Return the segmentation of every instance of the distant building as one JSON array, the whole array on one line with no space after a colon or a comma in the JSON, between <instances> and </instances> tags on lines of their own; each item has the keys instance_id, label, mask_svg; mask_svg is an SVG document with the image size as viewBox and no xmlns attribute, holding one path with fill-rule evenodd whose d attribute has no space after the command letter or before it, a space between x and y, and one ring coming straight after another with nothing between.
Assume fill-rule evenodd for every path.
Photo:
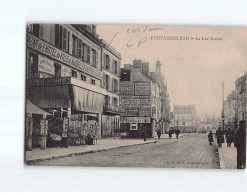
<instances>
[{"instance_id":1,"label":"distant building","mask_svg":"<svg viewBox=\"0 0 247 195\"><path fill-rule=\"evenodd\" d=\"M174 105L174 119L175 123L174 125L179 127L182 133L183 132L191 132L196 131L197 121L197 119L195 107L194 105L189 105L185 106L179 105Z\"/></svg>"}]
</instances>

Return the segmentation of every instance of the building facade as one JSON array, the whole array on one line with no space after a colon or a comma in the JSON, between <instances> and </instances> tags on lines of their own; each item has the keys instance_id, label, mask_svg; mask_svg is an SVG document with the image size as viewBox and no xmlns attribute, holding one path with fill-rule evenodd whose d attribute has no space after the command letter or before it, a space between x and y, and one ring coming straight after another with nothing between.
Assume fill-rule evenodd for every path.
<instances>
[{"instance_id":1,"label":"building facade","mask_svg":"<svg viewBox=\"0 0 247 195\"><path fill-rule=\"evenodd\" d=\"M42 24L29 24L27 30L26 79L26 98L34 105L50 114L45 120L44 130L41 129L40 116L34 114L33 116L28 115L27 118L26 130L31 125L32 132L27 131L26 136L32 139L33 148L40 145L40 137L45 137L48 145L53 145L52 140L59 140L62 136L67 136L69 141L69 145L81 144L84 137L88 135L100 138L108 136L115 136L119 129L120 125L119 120L119 96L118 96L121 55L113 48L98 36L96 32L96 25ZM104 82L106 77L108 77L108 83ZM109 59L106 63L106 55Z\"/></svg>"},{"instance_id":2,"label":"building facade","mask_svg":"<svg viewBox=\"0 0 247 195\"><path fill-rule=\"evenodd\" d=\"M161 121L163 112L162 107L161 89L160 76L160 67L156 67L155 72L149 73L149 62L142 62L142 60L134 60L133 65L127 64L121 69L120 84L120 106L123 111L121 115L121 132L122 136L131 137L143 137L144 133L149 137L153 137L155 135L157 126Z\"/></svg>"},{"instance_id":3,"label":"building facade","mask_svg":"<svg viewBox=\"0 0 247 195\"><path fill-rule=\"evenodd\" d=\"M174 105L174 118L175 126L179 127L180 131L183 132L190 132L188 133L194 132L196 131L197 121L197 119L195 107L194 105L190 105L184 106Z\"/></svg>"}]
</instances>

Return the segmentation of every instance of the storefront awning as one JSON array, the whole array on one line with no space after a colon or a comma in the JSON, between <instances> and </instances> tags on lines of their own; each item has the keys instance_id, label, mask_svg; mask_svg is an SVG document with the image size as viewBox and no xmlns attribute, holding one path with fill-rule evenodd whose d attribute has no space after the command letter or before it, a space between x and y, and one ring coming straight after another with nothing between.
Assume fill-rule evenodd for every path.
<instances>
[{"instance_id":1,"label":"storefront awning","mask_svg":"<svg viewBox=\"0 0 247 195\"><path fill-rule=\"evenodd\" d=\"M51 114L41 109L32 103L28 100L26 100L26 113L30 114L34 114L47 115L51 115Z\"/></svg>"},{"instance_id":2,"label":"storefront awning","mask_svg":"<svg viewBox=\"0 0 247 195\"><path fill-rule=\"evenodd\" d=\"M70 104L69 99L70 101L69 90L68 85L55 85L47 86L43 85L45 86L33 86L28 88L27 98L36 105L41 108L69 108L70 106Z\"/></svg>"},{"instance_id":3,"label":"storefront awning","mask_svg":"<svg viewBox=\"0 0 247 195\"><path fill-rule=\"evenodd\" d=\"M86 112L95 113L102 113L103 111L103 106L104 96L101 94L91 91L75 86L73 86L73 94L74 96L72 104L72 109Z\"/></svg>"}]
</instances>

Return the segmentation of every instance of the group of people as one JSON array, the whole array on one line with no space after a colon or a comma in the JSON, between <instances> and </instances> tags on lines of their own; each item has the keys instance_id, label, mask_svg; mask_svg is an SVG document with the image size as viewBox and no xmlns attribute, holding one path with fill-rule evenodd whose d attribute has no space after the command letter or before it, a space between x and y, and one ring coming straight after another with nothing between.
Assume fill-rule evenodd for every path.
<instances>
[{"instance_id":1,"label":"group of people","mask_svg":"<svg viewBox=\"0 0 247 195\"><path fill-rule=\"evenodd\" d=\"M220 126L216 132L215 136L217 140L218 147L221 148L222 148L222 143L225 143L225 139L226 139L227 145L227 147L231 147L232 142L233 143L237 150L237 168L240 169L245 168L246 166L246 122L245 120L241 120L238 127L235 132L229 128L228 129L227 131L223 131L221 127ZM211 146L213 141L214 143L213 135L212 131L210 131L208 135L209 146L210 144Z\"/></svg>"}]
</instances>

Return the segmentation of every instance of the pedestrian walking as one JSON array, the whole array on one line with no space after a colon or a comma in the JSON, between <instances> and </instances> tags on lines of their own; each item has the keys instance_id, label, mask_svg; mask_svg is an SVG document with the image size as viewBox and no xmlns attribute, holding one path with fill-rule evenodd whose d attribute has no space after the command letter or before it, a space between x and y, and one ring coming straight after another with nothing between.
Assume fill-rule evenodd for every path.
<instances>
[{"instance_id":1,"label":"pedestrian walking","mask_svg":"<svg viewBox=\"0 0 247 195\"><path fill-rule=\"evenodd\" d=\"M224 143L225 142L224 137L224 133L221 128L220 126L216 132L216 136L217 142L219 148L222 148L222 143Z\"/></svg>"},{"instance_id":2,"label":"pedestrian walking","mask_svg":"<svg viewBox=\"0 0 247 195\"><path fill-rule=\"evenodd\" d=\"M234 140L234 133L233 132L229 127L226 133L226 137L227 147L231 147L231 145Z\"/></svg>"},{"instance_id":3,"label":"pedestrian walking","mask_svg":"<svg viewBox=\"0 0 247 195\"><path fill-rule=\"evenodd\" d=\"M160 129L158 129L157 133L158 139L160 139L161 133Z\"/></svg>"},{"instance_id":4,"label":"pedestrian walking","mask_svg":"<svg viewBox=\"0 0 247 195\"><path fill-rule=\"evenodd\" d=\"M176 136L176 138L177 140L180 133L180 130L178 128L175 132Z\"/></svg>"},{"instance_id":5,"label":"pedestrian walking","mask_svg":"<svg viewBox=\"0 0 247 195\"><path fill-rule=\"evenodd\" d=\"M246 167L246 122L245 120L241 120L239 126L236 131L235 137L234 144L237 149L237 169L245 169Z\"/></svg>"},{"instance_id":6,"label":"pedestrian walking","mask_svg":"<svg viewBox=\"0 0 247 195\"><path fill-rule=\"evenodd\" d=\"M172 131L170 129L169 134L169 139L173 138L172 137Z\"/></svg>"},{"instance_id":7,"label":"pedestrian walking","mask_svg":"<svg viewBox=\"0 0 247 195\"><path fill-rule=\"evenodd\" d=\"M211 146L213 141L214 142L213 138L213 134L211 130L208 135L209 146L210 144Z\"/></svg>"}]
</instances>

